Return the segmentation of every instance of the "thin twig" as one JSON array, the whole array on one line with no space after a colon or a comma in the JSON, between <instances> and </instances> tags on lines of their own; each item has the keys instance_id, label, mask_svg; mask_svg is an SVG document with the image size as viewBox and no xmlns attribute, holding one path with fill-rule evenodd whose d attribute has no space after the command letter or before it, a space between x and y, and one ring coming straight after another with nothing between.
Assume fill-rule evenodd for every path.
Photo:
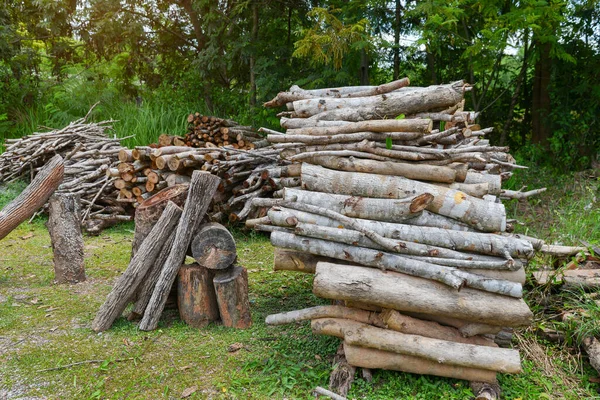
<instances>
[{"instance_id":1,"label":"thin twig","mask_svg":"<svg viewBox=\"0 0 600 400\"><path fill-rule=\"evenodd\" d=\"M133 360L135 358L131 357L130 358L110 360L99 359L91 360L87 360L73 363L62 366L51 368L39 370L35 371L37 372L44 372L64 369L69 368L75 366L86 364L103 363L107 361L110 363L113 363Z\"/></svg>"}]
</instances>

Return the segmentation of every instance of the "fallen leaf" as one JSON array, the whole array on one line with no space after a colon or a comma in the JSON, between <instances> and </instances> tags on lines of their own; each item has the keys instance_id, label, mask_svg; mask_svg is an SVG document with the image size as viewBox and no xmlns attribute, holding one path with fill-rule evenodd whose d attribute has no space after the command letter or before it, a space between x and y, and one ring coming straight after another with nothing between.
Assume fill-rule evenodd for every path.
<instances>
[{"instance_id":1,"label":"fallen leaf","mask_svg":"<svg viewBox=\"0 0 600 400\"><path fill-rule=\"evenodd\" d=\"M41 299L35 298L31 300L30 303L35 305L36 304L37 304L42 301L39 300Z\"/></svg>"},{"instance_id":2,"label":"fallen leaf","mask_svg":"<svg viewBox=\"0 0 600 400\"><path fill-rule=\"evenodd\" d=\"M30 233L21 237L20 238L20 239L25 240L29 239L35 236L34 235L33 233L32 233Z\"/></svg>"},{"instance_id":3,"label":"fallen leaf","mask_svg":"<svg viewBox=\"0 0 600 400\"><path fill-rule=\"evenodd\" d=\"M197 391L197 386L187 387L182 393L181 396L182 399L190 396Z\"/></svg>"},{"instance_id":4,"label":"fallen leaf","mask_svg":"<svg viewBox=\"0 0 600 400\"><path fill-rule=\"evenodd\" d=\"M590 377L589 380L589 382L596 383L600 383L600 377Z\"/></svg>"},{"instance_id":5,"label":"fallen leaf","mask_svg":"<svg viewBox=\"0 0 600 400\"><path fill-rule=\"evenodd\" d=\"M191 368L191 366L187 365L186 366L180 367L179 368L180 371L184 371Z\"/></svg>"},{"instance_id":6,"label":"fallen leaf","mask_svg":"<svg viewBox=\"0 0 600 400\"><path fill-rule=\"evenodd\" d=\"M238 351L244 347L245 346L241 343L234 343L229 346L227 350L229 352L234 352Z\"/></svg>"},{"instance_id":7,"label":"fallen leaf","mask_svg":"<svg viewBox=\"0 0 600 400\"><path fill-rule=\"evenodd\" d=\"M315 359L320 361L321 360L322 360L321 356L317 354L315 355Z\"/></svg>"},{"instance_id":8,"label":"fallen leaf","mask_svg":"<svg viewBox=\"0 0 600 400\"><path fill-rule=\"evenodd\" d=\"M55 327L51 328L50 327L49 331L52 332L56 331L58 328L58 326Z\"/></svg>"}]
</instances>

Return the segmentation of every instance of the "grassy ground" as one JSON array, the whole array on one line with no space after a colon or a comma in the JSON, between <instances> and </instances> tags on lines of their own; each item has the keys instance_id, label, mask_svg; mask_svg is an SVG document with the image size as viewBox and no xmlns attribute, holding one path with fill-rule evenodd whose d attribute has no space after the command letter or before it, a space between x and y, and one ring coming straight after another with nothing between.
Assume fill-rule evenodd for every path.
<instances>
[{"instance_id":1,"label":"grassy ground","mask_svg":"<svg viewBox=\"0 0 600 400\"><path fill-rule=\"evenodd\" d=\"M312 387L327 385L332 356L338 344L337 339L312 335L308 323L279 327L265 327L264 318L270 313L315 305L324 302L311 294L311 276L272 271L272 247L264 236L235 231L240 261L249 271L253 327L244 331L230 330L214 324L200 331L183 325L173 309L165 314L157 331L143 333L122 317L107 333L93 334L90 323L113 283L128 264L133 226L126 224L105 231L100 237L85 237L87 282L75 285L54 285L50 241L41 218L30 224L24 223L1 242L0 251L0 398L103 399L137 399L180 398L185 389L196 388L190 399L309 399ZM538 340L533 332L541 324L550 323L539 300L540 290L529 285L527 300L536 312L535 327L518 333L514 344L522 353L524 373L518 376L500 376L506 399L598 398L596 384L589 381L596 374L580 354L575 339L561 347ZM554 178L535 170L515 178L510 184L517 188L523 180L533 187L549 185L548 193L527 205L509 204L507 210L527 225L517 229L542 238L574 245L579 237L596 244L600 242L600 213L595 198L598 194L598 181L581 175ZM467 382L377 370L372 383L356 380L348 398L373 399L468 399L471 395ZM0 192L0 206L17 193L23 186ZM585 310L588 314L587 329L593 329L597 311L591 305ZM563 326L573 337L580 333L580 326ZM532 270L550 260L535 259ZM227 351L232 344L241 344L241 349L234 352ZM571 305L581 309L583 301Z\"/></svg>"}]
</instances>

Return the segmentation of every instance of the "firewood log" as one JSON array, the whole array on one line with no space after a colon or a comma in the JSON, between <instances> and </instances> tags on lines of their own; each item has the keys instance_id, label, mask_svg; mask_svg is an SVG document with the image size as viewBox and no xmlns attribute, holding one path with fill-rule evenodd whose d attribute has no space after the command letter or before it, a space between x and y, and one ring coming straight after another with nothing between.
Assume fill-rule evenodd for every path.
<instances>
[{"instance_id":1,"label":"firewood log","mask_svg":"<svg viewBox=\"0 0 600 400\"><path fill-rule=\"evenodd\" d=\"M272 314L267 316L265 322L268 325L279 325L321 318L337 318L346 319L385 328L386 326L379 313L336 305L330 305L328 306L319 306L277 314Z\"/></svg>"},{"instance_id":2,"label":"firewood log","mask_svg":"<svg viewBox=\"0 0 600 400\"><path fill-rule=\"evenodd\" d=\"M212 270L217 270L226 269L234 263L237 257L235 240L231 234L225 227L218 223L208 223L200 226L191 243L191 249L193 257L199 265Z\"/></svg>"},{"instance_id":3,"label":"firewood log","mask_svg":"<svg viewBox=\"0 0 600 400\"><path fill-rule=\"evenodd\" d=\"M343 133L368 132L417 132L430 133L433 124L431 120L404 119L400 120L388 119L390 120L378 120L364 121L331 127L310 127L294 129L288 129L286 134L291 135L335 135Z\"/></svg>"},{"instance_id":4,"label":"firewood log","mask_svg":"<svg viewBox=\"0 0 600 400\"><path fill-rule=\"evenodd\" d=\"M196 328L202 328L211 322L219 320L219 311L215 292L213 284L214 271L196 264L184 265L179 269L177 284L177 301L180 317L187 324Z\"/></svg>"},{"instance_id":5,"label":"firewood log","mask_svg":"<svg viewBox=\"0 0 600 400\"><path fill-rule=\"evenodd\" d=\"M345 266L327 263L318 263L312 290L317 296L332 299L358 301L400 311L407 311L435 315L449 316L469 321L499 326L526 326L531 322L532 314L523 300L467 288L457 291L435 281L389 271L385 273L372 268L351 266Z\"/></svg>"},{"instance_id":6,"label":"firewood log","mask_svg":"<svg viewBox=\"0 0 600 400\"><path fill-rule=\"evenodd\" d=\"M239 266L232 266L231 268L220 271L216 274L213 281L219 308L219 312L224 326L240 329L245 329L250 327L252 323L248 295L248 278L246 269Z\"/></svg>"}]
</instances>

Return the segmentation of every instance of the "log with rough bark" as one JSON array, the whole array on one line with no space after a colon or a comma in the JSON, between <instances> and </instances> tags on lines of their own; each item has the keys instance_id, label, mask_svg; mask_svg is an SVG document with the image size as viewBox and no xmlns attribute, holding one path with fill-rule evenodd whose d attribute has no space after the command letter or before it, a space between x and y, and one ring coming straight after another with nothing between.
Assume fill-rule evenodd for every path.
<instances>
[{"instance_id":1,"label":"log with rough bark","mask_svg":"<svg viewBox=\"0 0 600 400\"><path fill-rule=\"evenodd\" d=\"M330 257L318 256L313 254L275 247L274 250L274 259L273 263L275 271L281 270L282 271L291 271L309 273L314 273L318 262L320 261L337 262L341 262Z\"/></svg>"},{"instance_id":2,"label":"log with rough bark","mask_svg":"<svg viewBox=\"0 0 600 400\"><path fill-rule=\"evenodd\" d=\"M171 234L179 222L182 211L178 206L170 201L159 219L145 239L128 266L126 270L117 281L113 287L105 302L100 308L92 324L92 328L96 333L110 328L115 319L120 316L135 291L163 248L164 243Z\"/></svg>"},{"instance_id":3,"label":"log with rough bark","mask_svg":"<svg viewBox=\"0 0 600 400\"><path fill-rule=\"evenodd\" d=\"M198 264L209 269L218 270L227 268L235 262L236 258L236 246L234 238L228 230L220 224L214 222L201 225L191 244L192 255Z\"/></svg>"},{"instance_id":4,"label":"log with rough bark","mask_svg":"<svg viewBox=\"0 0 600 400\"><path fill-rule=\"evenodd\" d=\"M169 201L182 208L187 197L188 185L177 185L162 190L141 203L136 209L135 216L135 226L131 257L133 257L154 225L158 220Z\"/></svg>"},{"instance_id":5,"label":"log with rough bark","mask_svg":"<svg viewBox=\"0 0 600 400\"><path fill-rule=\"evenodd\" d=\"M58 187L63 180L64 168L63 158L59 155L57 155L48 161L28 186L22 191L20 195L3 208L0 212L0 240L5 237L22 222L26 220L36 213L46 202Z\"/></svg>"},{"instance_id":6,"label":"log with rough bark","mask_svg":"<svg viewBox=\"0 0 600 400\"><path fill-rule=\"evenodd\" d=\"M382 236L401 241L412 242L458 250L503 257L509 259L513 257L524 258L531 258L533 254L533 248L530 242L518 238L486 233L468 232L437 228L367 220L359 221L364 227L377 233ZM272 224L282 226L294 226L299 222L311 223L329 227L339 227L350 228L331 218L281 207L277 207L267 212Z\"/></svg>"},{"instance_id":7,"label":"log with rough bark","mask_svg":"<svg viewBox=\"0 0 600 400\"><path fill-rule=\"evenodd\" d=\"M437 339L380 328L347 319L333 318L312 319L311 325L313 332L317 334L334 335L341 335L345 342L351 345L418 357L443 364L508 373L518 373L522 371L518 351L509 349L461 343Z\"/></svg>"},{"instance_id":8,"label":"log with rough bark","mask_svg":"<svg viewBox=\"0 0 600 400\"><path fill-rule=\"evenodd\" d=\"M584 349L588 355L590 363L596 370L596 371L600 372L600 343L597 338L593 337L587 337L583 339L582 345Z\"/></svg>"},{"instance_id":9,"label":"log with rough bark","mask_svg":"<svg viewBox=\"0 0 600 400\"><path fill-rule=\"evenodd\" d=\"M177 301L180 317L187 324L196 328L202 328L211 322L219 320L219 310L216 297L215 290L213 285L214 271L197 264L183 265L179 270L177 284Z\"/></svg>"},{"instance_id":10,"label":"log with rough bark","mask_svg":"<svg viewBox=\"0 0 600 400\"><path fill-rule=\"evenodd\" d=\"M503 232L506 228L506 213L503 205L489 202L469 196L462 192L396 176L378 175L335 171L309 164L302 164L302 188L308 190L366 197L393 198L403 198L422 193L430 193L434 195L434 201L428 206L428 210L460 221L485 232Z\"/></svg>"},{"instance_id":11,"label":"log with rough bark","mask_svg":"<svg viewBox=\"0 0 600 400\"><path fill-rule=\"evenodd\" d=\"M401 114L408 115L431 110L447 108L461 101L463 97L465 85L462 80L448 85L431 86L426 88L407 88L387 94L372 96L343 99L321 98L293 101L293 108L296 114L301 117L319 116L318 120L335 120L356 121L376 119L394 119Z\"/></svg>"},{"instance_id":12,"label":"log with rough bark","mask_svg":"<svg viewBox=\"0 0 600 400\"><path fill-rule=\"evenodd\" d=\"M177 275L179 268L182 264L189 245L209 206L212 198L217 189L220 181L218 177L202 171L194 171L182 215L176 230L174 242L168 258L163 266L162 270L140 324L140 330L151 330L156 329L170 290Z\"/></svg>"},{"instance_id":13,"label":"log with rough bark","mask_svg":"<svg viewBox=\"0 0 600 400\"><path fill-rule=\"evenodd\" d=\"M425 337L473 345L493 347L497 347L493 340L480 336L464 337L459 330L453 327L444 326L436 322L423 320L405 315L397 311L388 309L383 312L380 316L384 322L386 327L395 331L408 334L424 336Z\"/></svg>"},{"instance_id":14,"label":"log with rough bark","mask_svg":"<svg viewBox=\"0 0 600 400\"><path fill-rule=\"evenodd\" d=\"M440 364L436 361L428 360L418 357L349 345L348 343L344 343L344 352L349 363L358 367L378 369L392 370L424 375L432 375L472 381L487 382L493 383L496 382L496 373L492 371L444 364Z\"/></svg>"},{"instance_id":15,"label":"log with rough bark","mask_svg":"<svg viewBox=\"0 0 600 400\"><path fill-rule=\"evenodd\" d=\"M379 313L370 311L336 305L331 305L327 306L319 306L298 310L276 314L268 315L265 321L266 325L279 325L321 318L337 318L346 319L384 328L386 327Z\"/></svg>"},{"instance_id":16,"label":"log with rough bark","mask_svg":"<svg viewBox=\"0 0 600 400\"><path fill-rule=\"evenodd\" d=\"M53 256L55 279L56 283L74 283L81 282L86 280L84 264L84 243L81 228L81 207L78 195L68 194L54 194L49 201L49 216L47 224L53 250Z\"/></svg>"},{"instance_id":17,"label":"log with rough bark","mask_svg":"<svg viewBox=\"0 0 600 400\"><path fill-rule=\"evenodd\" d=\"M309 191L290 188L285 188L283 199L286 201L294 201L321 207L329 209L349 217L375 220L391 222L399 222L414 217L428 206L433 200L433 196L427 192L419 195L402 199L378 199Z\"/></svg>"},{"instance_id":18,"label":"log with rough bark","mask_svg":"<svg viewBox=\"0 0 600 400\"><path fill-rule=\"evenodd\" d=\"M367 132L419 132L430 133L433 125L432 120L404 119L400 120L390 119L388 120L377 120L357 122L331 127L310 127L294 129L288 129L286 134L293 135L335 135L344 133Z\"/></svg>"},{"instance_id":19,"label":"log with rough bark","mask_svg":"<svg viewBox=\"0 0 600 400\"><path fill-rule=\"evenodd\" d=\"M248 276L245 268L238 266L232 266L231 268L218 272L213 280L219 311L223 325L229 327L240 329L245 329L250 327L252 323L248 295Z\"/></svg>"},{"instance_id":20,"label":"log with rough bark","mask_svg":"<svg viewBox=\"0 0 600 400\"><path fill-rule=\"evenodd\" d=\"M524 300L468 288L457 291L435 281L389 271L385 273L372 268L324 263L318 263L312 290L317 296L332 299L357 301L395 310L454 317L469 321L499 326L526 326L531 323L532 314Z\"/></svg>"}]
</instances>

